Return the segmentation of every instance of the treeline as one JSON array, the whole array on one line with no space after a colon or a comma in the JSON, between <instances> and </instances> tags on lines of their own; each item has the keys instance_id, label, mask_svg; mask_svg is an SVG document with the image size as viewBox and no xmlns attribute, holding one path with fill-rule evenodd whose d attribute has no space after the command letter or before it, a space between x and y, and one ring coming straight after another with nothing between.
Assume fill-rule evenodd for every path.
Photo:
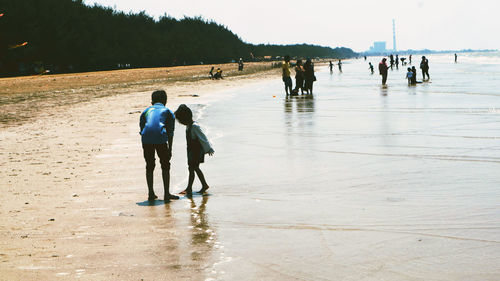
<instances>
[{"instance_id":1,"label":"treeline","mask_svg":"<svg viewBox=\"0 0 500 281\"><path fill-rule=\"evenodd\" d=\"M144 13L125 13L101 6L87 6L80 0L0 0L0 14L4 14L0 19L0 75L8 75L31 74L48 70L52 72L72 72L115 69L125 67L151 67L206 63L218 63L227 62L241 57L246 61L289 54L296 57L350 57L355 55L352 50L345 48L333 48L309 45L255 45L247 44L225 26L199 18L186 18L179 20L166 15L156 20Z\"/></svg>"}]
</instances>

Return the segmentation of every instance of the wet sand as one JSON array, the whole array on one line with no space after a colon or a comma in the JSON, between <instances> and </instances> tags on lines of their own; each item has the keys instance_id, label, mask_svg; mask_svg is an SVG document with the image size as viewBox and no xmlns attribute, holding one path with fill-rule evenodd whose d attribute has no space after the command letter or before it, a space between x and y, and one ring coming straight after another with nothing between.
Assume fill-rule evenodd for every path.
<instances>
[{"instance_id":1,"label":"wet sand","mask_svg":"<svg viewBox=\"0 0 500 281\"><path fill-rule=\"evenodd\" d=\"M499 192L500 137L498 129L500 101L490 75L476 86L466 83L458 87L466 77L475 81L481 78L480 67L468 64L450 65L444 58L430 56L432 82L408 88L402 70L389 72L388 88L380 89L380 76L368 74L367 63L360 61L345 62L342 74L329 74L326 66L317 66L315 96L285 98L279 72L245 79L230 79L200 92L200 97L179 97L168 102L174 109L181 101L191 106L215 146L216 156L207 158L202 168L211 187L209 195L149 206L145 203L146 190L137 121L140 111L148 105L150 91L107 97L65 107L68 118L41 115L35 122L2 129L1 173L2 181L1 205L0 279L87 280L497 280L500 275L500 233ZM182 191L187 181L184 128L177 123L172 164L172 191ZM189 94L202 88L195 82L165 88L170 93ZM160 172L156 169L156 189L161 197ZM499 73L498 68L489 68L488 73Z\"/></svg>"}]
</instances>

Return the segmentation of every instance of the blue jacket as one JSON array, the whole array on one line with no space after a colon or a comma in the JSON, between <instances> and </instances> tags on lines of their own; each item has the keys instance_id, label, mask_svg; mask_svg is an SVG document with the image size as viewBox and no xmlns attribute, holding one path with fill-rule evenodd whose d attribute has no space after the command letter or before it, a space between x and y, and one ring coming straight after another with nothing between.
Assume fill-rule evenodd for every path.
<instances>
[{"instance_id":1,"label":"blue jacket","mask_svg":"<svg viewBox=\"0 0 500 281\"><path fill-rule=\"evenodd\" d=\"M144 110L140 117L140 127L142 139L142 143L151 144L157 144L168 143L168 138L173 137L174 133L175 125L175 117L172 111L167 108L161 103L155 103L154 105Z\"/></svg>"}]
</instances>

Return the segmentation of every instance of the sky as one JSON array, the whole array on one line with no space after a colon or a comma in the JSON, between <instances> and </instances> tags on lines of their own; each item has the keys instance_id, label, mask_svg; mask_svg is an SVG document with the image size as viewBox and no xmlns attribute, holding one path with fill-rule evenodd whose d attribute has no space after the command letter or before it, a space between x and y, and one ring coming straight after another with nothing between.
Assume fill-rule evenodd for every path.
<instances>
[{"instance_id":1,"label":"sky","mask_svg":"<svg viewBox=\"0 0 500 281\"><path fill-rule=\"evenodd\" d=\"M88 5L96 4L113 8L120 11L137 13L143 11L156 19L165 14L178 19L188 16L200 16L226 26L246 43L261 44L313 44L332 47L347 47L359 52L368 50L374 41L386 41L388 50L393 48L392 19L396 24L396 46L398 50L415 49L450 50L473 49L500 49L500 1L496 0L373 0L366 1L356 0L245 0L103 0L83 0Z\"/></svg>"}]
</instances>

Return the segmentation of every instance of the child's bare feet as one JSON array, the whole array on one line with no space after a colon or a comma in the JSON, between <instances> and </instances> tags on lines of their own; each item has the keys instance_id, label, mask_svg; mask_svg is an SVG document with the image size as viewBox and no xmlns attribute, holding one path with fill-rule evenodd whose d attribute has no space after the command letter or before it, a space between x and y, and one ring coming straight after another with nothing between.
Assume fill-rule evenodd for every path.
<instances>
[{"instance_id":1,"label":"child's bare feet","mask_svg":"<svg viewBox=\"0 0 500 281\"><path fill-rule=\"evenodd\" d=\"M203 186L202 189L201 189L196 193L202 194L206 192L209 188L209 186L207 185L205 186Z\"/></svg>"}]
</instances>

